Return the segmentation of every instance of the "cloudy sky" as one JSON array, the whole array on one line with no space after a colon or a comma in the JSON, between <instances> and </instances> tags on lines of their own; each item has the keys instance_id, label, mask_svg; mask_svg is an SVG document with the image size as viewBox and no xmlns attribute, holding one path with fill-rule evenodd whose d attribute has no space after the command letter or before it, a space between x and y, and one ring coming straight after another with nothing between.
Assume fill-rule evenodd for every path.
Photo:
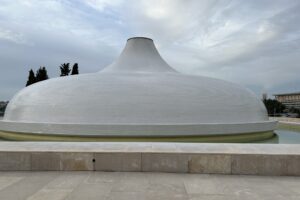
<instances>
[{"instance_id":1,"label":"cloudy sky","mask_svg":"<svg viewBox=\"0 0 300 200\"><path fill-rule=\"evenodd\" d=\"M135 36L144 36L153 38L160 52L167 62L179 71L189 74L195 74L219 78L244 85L260 96L262 92L266 92L270 95L279 92L289 92L300 91L300 0L219 0L104 0L0 0L0 100L9 100L15 92L24 87L30 68L35 70L42 66L46 66L50 77L57 77L59 73L59 65L64 62L79 63L80 73L86 73L97 72L110 63L117 57L125 44L127 38Z\"/></svg>"}]
</instances>

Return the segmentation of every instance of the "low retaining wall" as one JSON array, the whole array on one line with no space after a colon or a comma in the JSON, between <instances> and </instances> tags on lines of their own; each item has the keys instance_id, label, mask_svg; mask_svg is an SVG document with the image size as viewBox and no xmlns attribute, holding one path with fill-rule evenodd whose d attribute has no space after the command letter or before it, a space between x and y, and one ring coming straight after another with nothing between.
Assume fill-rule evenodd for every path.
<instances>
[{"instance_id":1,"label":"low retaining wall","mask_svg":"<svg viewBox=\"0 0 300 200\"><path fill-rule=\"evenodd\" d=\"M252 175L285 175L300 176L300 145L256 144L200 144L178 143L105 143L88 142L84 143L68 142L1 142L0 149L0 171L49 171L53 170L58 171L104 171L151 172L201 173Z\"/></svg>"}]
</instances>

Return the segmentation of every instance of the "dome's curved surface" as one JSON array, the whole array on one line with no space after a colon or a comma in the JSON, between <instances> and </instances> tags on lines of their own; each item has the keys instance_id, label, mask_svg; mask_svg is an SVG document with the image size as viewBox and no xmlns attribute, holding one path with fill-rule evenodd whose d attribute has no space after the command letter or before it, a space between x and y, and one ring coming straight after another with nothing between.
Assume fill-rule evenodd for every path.
<instances>
[{"instance_id":1,"label":"dome's curved surface","mask_svg":"<svg viewBox=\"0 0 300 200\"><path fill-rule=\"evenodd\" d=\"M10 121L48 123L123 124L176 124L191 123L195 124L204 123L240 123L264 121L268 119L264 106L252 93L236 85L223 81L204 77L188 76L175 73L168 73L164 74L154 73L141 73L136 76L129 73L98 73L84 75L53 79L36 84L21 91L12 99L8 107L4 120Z\"/></svg>"},{"instance_id":2,"label":"dome's curved surface","mask_svg":"<svg viewBox=\"0 0 300 200\"><path fill-rule=\"evenodd\" d=\"M5 113L4 122L8 128L10 122L16 122L22 125L32 123L37 130L31 129L26 131L44 133L42 132L52 133L56 132L68 134L81 125L85 128L85 133L105 135L112 130L117 130L116 135L131 135L135 131L139 131L135 134L159 135L166 131L170 134L193 134L220 134L250 132L267 131L274 129L275 122L269 122L266 110L262 102L250 91L238 85L220 80L206 77L185 75L177 72L162 59L156 49L151 39L143 38L133 38L128 40L127 44L120 56L114 63L97 73L72 76L52 79L35 84L18 92L10 102ZM77 128L74 132L84 131L82 128ZM65 130L72 125L72 130ZM89 126L93 128L88 132ZM188 125L192 125L191 131ZM200 126L205 127L202 131ZM170 127L165 129L160 127Z\"/></svg>"}]
</instances>

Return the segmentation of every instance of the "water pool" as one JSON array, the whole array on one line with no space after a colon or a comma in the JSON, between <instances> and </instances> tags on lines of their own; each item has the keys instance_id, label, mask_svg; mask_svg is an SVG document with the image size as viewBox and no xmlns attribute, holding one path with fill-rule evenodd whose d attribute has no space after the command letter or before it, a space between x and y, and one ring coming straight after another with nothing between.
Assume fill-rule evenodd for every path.
<instances>
[{"instance_id":1,"label":"water pool","mask_svg":"<svg viewBox=\"0 0 300 200\"><path fill-rule=\"evenodd\" d=\"M255 142L253 143L265 143L282 144L300 144L300 133L299 131L283 129L278 129L276 130L275 131L275 136L272 138L267 140Z\"/></svg>"}]
</instances>

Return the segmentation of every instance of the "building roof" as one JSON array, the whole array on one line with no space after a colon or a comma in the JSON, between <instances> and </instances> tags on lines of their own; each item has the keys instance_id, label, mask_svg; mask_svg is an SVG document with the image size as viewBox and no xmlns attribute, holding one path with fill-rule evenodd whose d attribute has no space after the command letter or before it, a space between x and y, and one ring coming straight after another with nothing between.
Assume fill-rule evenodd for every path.
<instances>
[{"instance_id":1,"label":"building roof","mask_svg":"<svg viewBox=\"0 0 300 200\"><path fill-rule=\"evenodd\" d=\"M293 92L291 93L283 93L277 94L273 94L273 96L280 96L293 95L300 95L300 92Z\"/></svg>"}]
</instances>

